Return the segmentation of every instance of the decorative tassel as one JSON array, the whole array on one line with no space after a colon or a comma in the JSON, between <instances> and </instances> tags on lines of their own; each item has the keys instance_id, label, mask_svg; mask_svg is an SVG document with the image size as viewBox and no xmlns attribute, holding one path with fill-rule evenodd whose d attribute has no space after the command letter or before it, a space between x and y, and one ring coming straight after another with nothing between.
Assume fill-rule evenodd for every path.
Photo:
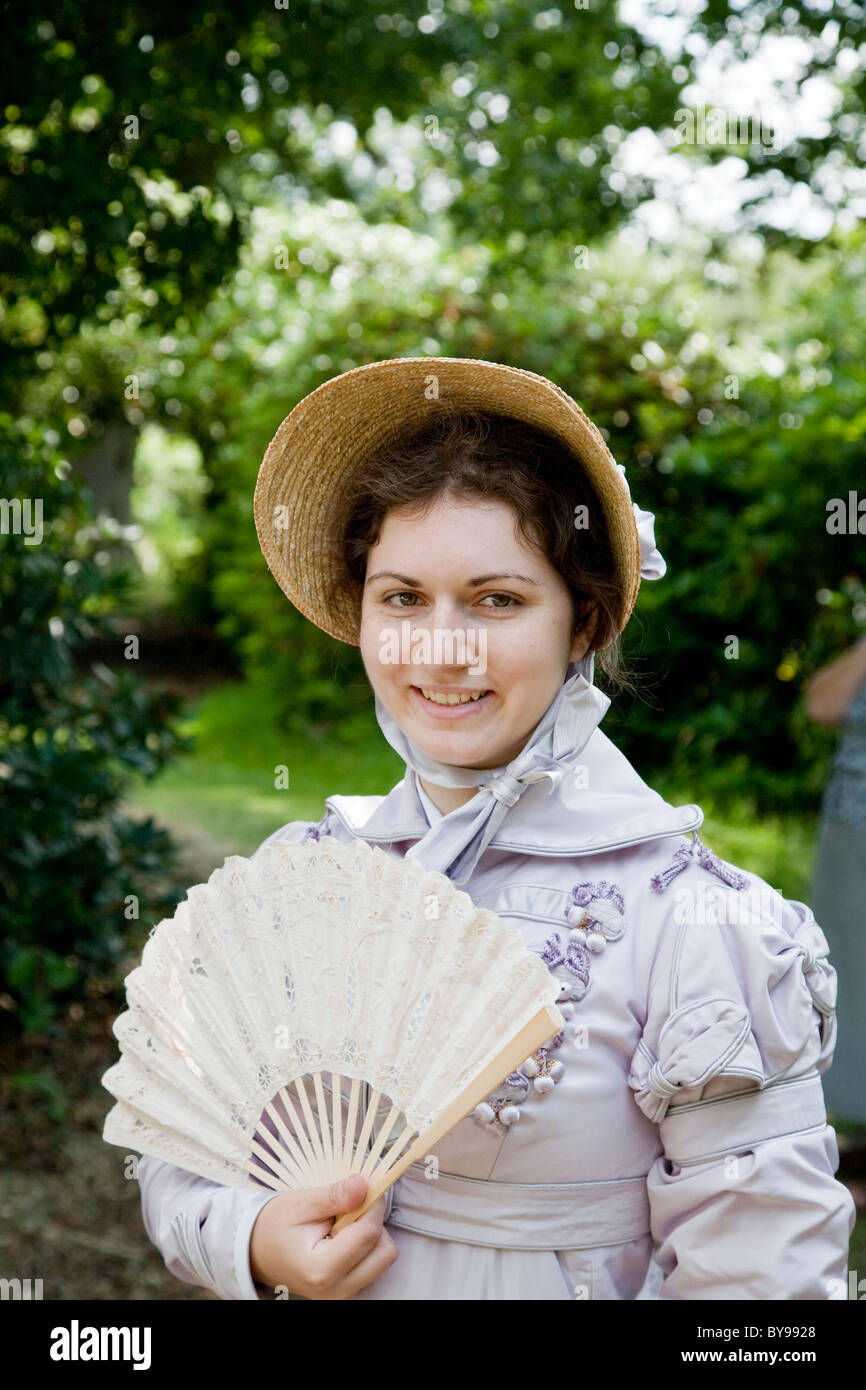
<instances>
[{"instance_id":1,"label":"decorative tassel","mask_svg":"<svg viewBox=\"0 0 866 1390\"><path fill-rule=\"evenodd\" d=\"M727 865L698 840L698 858L700 866L713 873L730 886L738 890L746 889L748 883L747 876Z\"/></svg>"},{"instance_id":2,"label":"decorative tassel","mask_svg":"<svg viewBox=\"0 0 866 1390\"><path fill-rule=\"evenodd\" d=\"M693 838L691 843L681 847L676 851L670 864L659 873L653 876L650 881L651 890L657 893L663 892L673 880L680 873L696 858L699 866L714 874L727 884L738 890L746 889L748 882L747 876L727 865L705 845L701 841L696 832L692 832Z\"/></svg>"},{"instance_id":3,"label":"decorative tassel","mask_svg":"<svg viewBox=\"0 0 866 1390\"><path fill-rule=\"evenodd\" d=\"M663 892L678 874L685 870L693 856L694 845L681 846L676 852L670 864L659 873L653 876L650 881L651 890L658 893Z\"/></svg>"}]
</instances>

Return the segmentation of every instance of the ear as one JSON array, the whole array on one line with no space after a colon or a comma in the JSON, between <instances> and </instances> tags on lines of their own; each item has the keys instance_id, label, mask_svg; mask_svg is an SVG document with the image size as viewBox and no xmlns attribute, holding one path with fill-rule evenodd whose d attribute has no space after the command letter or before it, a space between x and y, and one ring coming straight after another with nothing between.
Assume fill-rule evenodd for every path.
<instances>
[{"instance_id":1,"label":"ear","mask_svg":"<svg viewBox=\"0 0 866 1390\"><path fill-rule=\"evenodd\" d=\"M597 610L593 610L589 618L582 624L575 629L569 657L570 662L579 661L586 653L594 636L598 618Z\"/></svg>"}]
</instances>

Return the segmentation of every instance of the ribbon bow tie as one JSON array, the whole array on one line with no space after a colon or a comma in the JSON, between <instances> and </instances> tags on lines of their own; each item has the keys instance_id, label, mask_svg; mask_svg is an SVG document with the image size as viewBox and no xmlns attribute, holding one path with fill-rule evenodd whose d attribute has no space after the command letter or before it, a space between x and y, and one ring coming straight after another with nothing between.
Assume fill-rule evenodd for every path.
<instances>
[{"instance_id":1,"label":"ribbon bow tie","mask_svg":"<svg viewBox=\"0 0 866 1390\"><path fill-rule=\"evenodd\" d=\"M570 674L519 755L507 767L489 770L460 768L431 759L409 740L377 699L375 711L386 738L416 775L437 785L452 787L477 787L477 792L467 803L439 819L406 854L427 868L444 873L458 886L466 882L512 806L531 786L548 779L551 789L577 764L583 750L610 705L610 699L588 681L574 663Z\"/></svg>"}]
</instances>

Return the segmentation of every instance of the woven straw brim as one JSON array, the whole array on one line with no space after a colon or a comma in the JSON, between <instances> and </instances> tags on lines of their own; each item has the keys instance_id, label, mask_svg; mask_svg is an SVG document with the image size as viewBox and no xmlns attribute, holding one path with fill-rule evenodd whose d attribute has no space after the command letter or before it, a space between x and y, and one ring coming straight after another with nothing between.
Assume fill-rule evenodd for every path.
<instances>
[{"instance_id":1,"label":"woven straw brim","mask_svg":"<svg viewBox=\"0 0 866 1390\"><path fill-rule=\"evenodd\" d=\"M359 646L360 604L352 592L341 546L350 506L346 484L355 472L379 452L445 414L468 408L510 416L544 429L566 447L589 478L599 498L622 591L617 631L621 633L633 609L640 583L641 554L636 521L626 485L598 429L568 395L548 379L529 371L483 360L421 357L386 360L362 365L325 382L299 402L279 427L262 461L254 496L254 518L260 545L272 574L293 605L322 630L347 644Z\"/></svg>"}]
</instances>

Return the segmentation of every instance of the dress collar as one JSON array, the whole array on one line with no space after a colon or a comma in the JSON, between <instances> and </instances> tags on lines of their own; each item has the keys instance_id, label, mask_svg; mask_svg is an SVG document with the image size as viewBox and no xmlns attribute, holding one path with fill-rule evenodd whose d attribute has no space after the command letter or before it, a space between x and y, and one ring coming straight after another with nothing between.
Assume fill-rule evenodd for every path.
<instances>
[{"instance_id":1,"label":"dress collar","mask_svg":"<svg viewBox=\"0 0 866 1390\"><path fill-rule=\"evenodd\" d=\"M674 807L645 783L627 759L600 729L595 730L585 748L575 773L554 784L546 780L531 786L514 806L489 843L489 849L553 857L594 853L692 831L703 823L703 811L695 804ZM325 802L352 836L378 845L419 841L430 829L419 794L416 773L410 768L386 797L332 795Z\"/></svg>"}]
</instances>

